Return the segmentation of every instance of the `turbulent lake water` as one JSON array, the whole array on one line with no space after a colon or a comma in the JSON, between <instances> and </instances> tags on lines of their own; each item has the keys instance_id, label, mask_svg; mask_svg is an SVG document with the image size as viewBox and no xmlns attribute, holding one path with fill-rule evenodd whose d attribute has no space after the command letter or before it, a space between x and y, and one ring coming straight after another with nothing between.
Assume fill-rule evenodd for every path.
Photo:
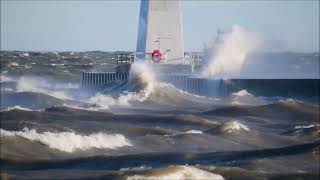
<instances>
[{"instance_id":1,"label":"turbulent lake water","mask_svg":"<svg viewBox=\"0 0 320 180\"><path fill-rule=\"evenodd\" d=\"M318 96L311 100L305 101L300 97L267 97L251 94L246 88L225 97L205 97L183 91L170 84L158 81L150 69L143 64L133 65L129 80L125 85L125 89L113 82L103 93L90 91L80 88L81 71L94 70L110 70L115 66L113 54L94 52L72 53L1 52L1 177L9 179L215 179L319 179L320 144L319 132L319 101Z\"/></svg>"}]
</instances>

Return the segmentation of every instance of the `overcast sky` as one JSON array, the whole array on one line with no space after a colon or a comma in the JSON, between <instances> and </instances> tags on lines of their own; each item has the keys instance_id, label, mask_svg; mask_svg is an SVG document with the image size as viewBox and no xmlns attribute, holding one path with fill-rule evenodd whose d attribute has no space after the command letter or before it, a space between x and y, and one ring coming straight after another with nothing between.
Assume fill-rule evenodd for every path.
<instances>
[{"instance_id":1,"label":"overcast sky","mask_svg":"<svg viewBox=\"0 0 320 180\"><path fill-rule=\"evenodd\" d=\"M5 1L1 0L1 50L74 51L97 50L107 51L126 50L134 51L136 46L139 9L140 1L43 1L28 1L24 0L20 1ZM184 38L185 49L188 51L198 51L203 49L203 43L213 40L219 28L224 29L229 29L235 24L242 26L249 30L263 34L263 36L275 42L282 44L280 50L289 51L310 52L319 51L319 1L224 1L182 1L182 7Z\"/></svg>"}]
</instances>

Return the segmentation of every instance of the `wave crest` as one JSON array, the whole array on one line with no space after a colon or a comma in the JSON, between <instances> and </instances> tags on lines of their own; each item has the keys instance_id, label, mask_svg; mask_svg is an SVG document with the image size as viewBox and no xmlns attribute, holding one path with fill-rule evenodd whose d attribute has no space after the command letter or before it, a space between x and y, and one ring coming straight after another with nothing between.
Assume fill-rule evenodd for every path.
<instances>
[{"instance_id":1,"label":"wave crest","mask_svg":"<svg viewBox=\"0 0 320 180\"><path fill-rule=\"evenodd\" d=\"M234 105L261 105L265 103L260 99L256 97L252 94L247 91L247 90L244 89L237 92L233 93L232 93L231 97L232 99L231 104Z\"/></svg>"},{"instance_id":2,"label":"wave crest","mask_svg":"<svg viewBox=\"0 0 320 180\"><path fill-rule=\"evenodd\" d=\"M221 128L222 131L225 132L231 133L235 131L250 131L250 129L245 125L237 121L229 121L231 122L227 122L222 125Z\"/></svg>"},{"instance_id":3,"label":"wave crest","mask_svg":"<svg viewBox=\"0 0 320 180\"><path fill-rule=\"evenodd\" d=\"M170 167L153 170L147 175L136 175L130 176L126 179L129 180L142 180L140 179L147 180L155 180L153 179L162 180L168 179L175 180L193 179L198 180L213 180L211 179L218 180L223 180L224 178L220 175L212 173L209 172L195 167L189 166L170 166Z\"/></svg>"},{"instance_id":4,"label":"wave crest","mask_svg":"<svg viewBox=\"0 0 320 180\"><path fill-rule=\"evenodd\" d=\"M18 105L14 105L16 106L8 107L0 111L0 112L7 111L16 110L31 111L35 111L33 110L28 108L22 107Z\"/></svg>"},{"instance_id":5,"label":"wave crest","mask_svg":"<svg viewBox=\"0 0 320 180\"><path fill-rule=\"evenodd\" d=\"M96 148L105 149L103 148L112 149L116 149L125 146L132 146L129 140L124 137L123 135L119 134L106 134L101 132L95 133L88 135L81 135L74 132L46 132L40 133L33 129L24 128L22 131L9 131L0 129L1 136L19 136L28 139L32 141L38 141L48 146L53 149L55 149L66 152L71 153L77 150L87 150L91 148Z\"/></svg>"}]
</instances>

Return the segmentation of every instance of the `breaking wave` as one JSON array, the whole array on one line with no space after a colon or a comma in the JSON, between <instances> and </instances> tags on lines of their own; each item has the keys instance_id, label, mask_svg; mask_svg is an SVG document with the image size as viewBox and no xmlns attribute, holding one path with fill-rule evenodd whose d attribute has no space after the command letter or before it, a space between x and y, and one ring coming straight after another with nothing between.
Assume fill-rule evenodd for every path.
<instances>
[{"instance_id":1,"label":"breaking wave","mask_svg":"<svg viewBox=\"0 0 320 180\"><path fill-rule=\"evenodd\" d=\"M111 149L116 149L125 146L132 146L131 142L121 134L106 134L101 132L95 133L88 135L81 135L74 132L46 132L40 133L33 129L24 128L22 131L9 131L1 129L1 136L17 136L22 137L28 139L32 141L38 141L48 146L53 149L55 149L66 152L71 153L77 150L87 150L91 148L95 148L104 149L104 148Z\"/></svg>"},{"instance_id":2,"label":"breaking wave","mask_svg":"<svg viewBox=\"0 0 320 180\"><path fill-rule=\"evenodd\" d=\"M212 103L212 101L217 99L210 98L189 93L185 91L176 88L174 85L167 83L159 81L151 68L153 67L146 64L149 62L136 61L138 62L133 63L130 70L130 74L129 81L124 85L119 85L120 87L113 89L113 93L117 92L120 94L113 96L98 92L96 94L89 98L88 103L96 105L93 109L107 109L111 106L131 106L139 104L140 105L156 105L182 107L195 105ZM120 86L125 86L125 92Z\"/></svg>"},{"instance_id":3,"label":"breaking wave","mask_svg":"<svg viewBox=\"0 0 320 180\"><path fill-rule=\"evenodd\" d=\"M127 106L131 105L130 102L143 102L148 99L151 94L154 90L155 85L156 81L155 76L150 66L148 66L147 62L143 61L137 61L131 65L130 72L130 77L129 81L124 85L126 90L124 93L122 90L121 85L113 90L113 93L120 90L120 94L116 97L112 97L112 96L101 93L96 93L94 96L90 97L88 102L97 105L98 107L93 109L107 109L113 105L120 105Z\"/></svg>"},{"instance_id":4,"label":"breaking wave","mask_svg":"<svg viewBox=\"0 0 320 180\"><path fill-rule=\"evenodd\" d=\"M153 82L152 87L148 87L144 89L137 92L129 92L120 94L118 97L114 97L101 93L97 93L88 99L88 103L95 105L95 106L90 108L94 110L104 109L108 109L113 106L135 107L137 105L147 107L157 106L158 105L164 107L170 107L183 108L187 106L190 107L207 107L214 104L221 103L220 99L215 99L197 95L186 92L182 90L178 89L173 85L167 83L161 82Z\"/></svg>"}]
</instances>

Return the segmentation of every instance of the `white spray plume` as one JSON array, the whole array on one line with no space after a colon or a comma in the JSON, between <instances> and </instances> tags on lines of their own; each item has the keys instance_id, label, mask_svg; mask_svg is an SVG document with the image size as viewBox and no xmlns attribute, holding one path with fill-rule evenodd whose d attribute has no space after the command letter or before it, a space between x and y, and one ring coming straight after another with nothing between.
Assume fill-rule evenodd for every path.
<instances>
[{"instance_id":1,"label":"white spray plume","mask_svg":"<svg viewBox=\"0 0 320 180\"><path fill-rule=\"evenodd\" d=\"M144 90L152 91L154 87L156 79L155 76L153 68L154 67L150 65L148 61L143 61L139 60L141 61L137 61L131 65L130 72L130 76L131 76L139 81L138 83L140 83L145 87Z\"/></svg>"},{"instance_id":2,"label":"white spray plume","mask_svg":"<svg viewBox=\"0 0 320 180\"><path fill-rule=\"evenodd\" d=\"M156 80L153 68L152 67L148 62L149 61L135 61L131 66L130 71L130 75L131 77L139 85L141 89L137 92L133 92L126 95L122 96L119 97L119 102L122 104L129 104L129 101L137 101L142 102L148 99L151 94L154 90L156 84Z\"/></svg>"},{"instance_id":3,"label":"white spray plume","mask_svg":"<svg viewBox=\"0 0 320 180\"><path fill-rule=\"evenodd\" d=\"M115 105L126 106L131 106L130 102L142 102L148 99L154 90L156 84L156 80L154 72L151 65L146 61L141 60L135 62L131 65L130 72L130 77L135 83L139 85L139 87L138 91L127 93L129 94L122 94L116 99L108 95L103 95L105 94L98 93L94 96L89 99L89 102L99 106L98 107L92 109L107 109L111 106Z\"/></svg>"},{"instance_id":4,"label":"white spray plume","mask_svg":"<svg viewBox=\"0 0 320 180\"><path fill-rule=\"evenodd\" d=\"M207 77L220 78L227 78L236 77L240 75L241 69L246 56L251 52L258 49L262 44L263 40L258 33L252 32L238 25L234 25L230 31L219 33L216 41L213 46L208 49L212 54L208 60L208 65L203 72L203 76Z\"/></svg>"}]
</instances>

